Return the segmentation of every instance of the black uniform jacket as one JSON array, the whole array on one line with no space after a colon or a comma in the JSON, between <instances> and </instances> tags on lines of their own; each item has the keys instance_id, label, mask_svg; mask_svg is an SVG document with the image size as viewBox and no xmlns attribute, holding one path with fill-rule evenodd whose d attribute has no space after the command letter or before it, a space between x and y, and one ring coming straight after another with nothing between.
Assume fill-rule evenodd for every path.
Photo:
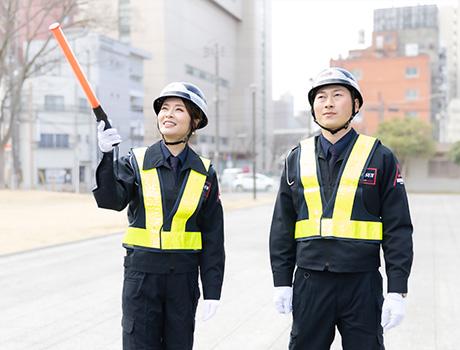
<instances>
[{"instance_id":1,"label":"black uniform jacket","mask_svg":"<svg viewBox=\"0 0 460 350\"><path fill-rule=\"evenodd\" d=\"M197 224L202 233L202 251L198 253L154 251L148 248L140 248L128 249L128 253L125 259L125 266L140 271L154 273L179 273L196 271L199 267L203 289L204 299L219 299L222 287L225 261L222 205L219 196L219 191L216 173L212 165L207 172L198 156L190 147L176 184L174 172L166 161L160 147L160 141L149 147L146 151L143 168L148 169L157 168L161 180L163 197L163 207L164 217L168 216L173 207L187 173L192 169L207 176L202 195L203 202L197 213ZM128 205L128 221L136 227L145 227L145 211L142 198L139 170L131 152L114 163L113 152L104 153L102 159L96 171L96 186L93 193L99 207L121 211Z\"/></svg>"},{"instance_id":2,"label":"black uniform jacket","mask_svg":"<svg viewBox=\"0 0 460 350\"><path fill-rule=\"evenodd\" d=\"M298 241L294 239L295 226L300 198L298 185L301 187L299 158L300 154L300 145L293 149L286 159L286 166L283 172L274 210L270 235L270 253L273 276L275 286L290 286L292 282L293 272L296 265L302 268L343 273L376 270L380 265L380 245L383 249L388 283L388 292L406 293L413 256L412 241L412 228L406 192L397 161L393 153L379 142L366 170L360 180L355 201L361 198L368 212L380 218L383 224L383 239L381 243L329 238ZM328 201L335 186L344 158L357 139L358 134L352 129L353 137L346 149L340 155L331 174L318 137L317 136L315 152L318 160L324 197ZM352 217L357 214L353 210Z\"/></svg>"}]
</instances>

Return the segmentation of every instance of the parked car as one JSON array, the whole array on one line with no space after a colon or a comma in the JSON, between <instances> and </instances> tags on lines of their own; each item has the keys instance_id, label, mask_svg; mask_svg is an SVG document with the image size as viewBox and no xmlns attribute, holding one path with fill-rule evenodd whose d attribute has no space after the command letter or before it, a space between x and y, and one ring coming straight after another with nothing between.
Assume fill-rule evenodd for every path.
<instances>
[{"instance_id":1,"label":"parked car","mask_svg":"<svg viewBox=\"0 0 460 350\"><path fill-rule=\"evenodd\" d=\"M235 179L237 175L243 173L243 169L241 168L227 168L222 171L222 172L219 183L220 183L221 190L228 190L232 189L232 184Z\"/></svg>"},{"instance_id":2,"label":"parked car","mask_svg":"<svg viewBox=\"0 0 460 350\"><path fill-rule=\"evenodd\" d=\"M235 176L235 178L232 182L232 186L231 188L235 191L252 191L254 187L253 173L240 173ZM256 172L256 190L261 191L272 191L275 186L275 181L271 178L265 175Z\"/></svg>"}]
</instances>

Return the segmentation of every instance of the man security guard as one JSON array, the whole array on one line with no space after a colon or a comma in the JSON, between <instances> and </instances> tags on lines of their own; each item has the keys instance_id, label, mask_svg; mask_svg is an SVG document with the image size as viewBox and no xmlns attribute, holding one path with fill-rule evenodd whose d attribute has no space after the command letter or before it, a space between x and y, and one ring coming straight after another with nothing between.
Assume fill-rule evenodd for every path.
<instances>
[{"instance_id":1,"label":"man security guard","mask_svg":"<svg viewBox=\"0 0 460 350\"><path fill-rule=\"evenodd\" d=\"M113 146L122 140L115 128L105 130L103 121L98 127L99 146L104 155L96 171L97 188L93 192L99 207L121 211L128 205L129 226L122 242L127 252L124 262L125 269L122 301L123 350L146 349L192 349L196 310L199 297L198 277L200 273L204 298L203 309L203 321L211 318L216 312L222 288L225 259L223 229L223 215L216 173L209 160L199 156L188 145L188 141L193 132L207 125L207 105L204 95L198 87L190 83L176 82L167 85L153 103L153 108L158 117L157 124L162 140L148 147L137 148L114 163Z\"/></svg>"},{"instance_id":2,"label":"man security guard","mask_svg":"<svg viewBox=\"0 0 460 350\"><path fill-rule=\"evenodd\" d=\"M358 134L349 124L364 102L357 81L347 70L334 67L321 71L308 95L314 121L321 127L321 134L302 141L287 157L273 216L270 234L270 255L275 289L274 294L275 306L280 313L294 313L289 349L294 350L329 350L337 328L341 334L343 349L348 350L364 349L369 350L384 349L383 332L399 324L403 318L408 279L413 258L412 241L412 227L406 193L398 162L392 152L373 137ZM382 294L382 278L379 272L381 246L383 250L388 284L385 299Z\"/></svg>"}]
</instances>

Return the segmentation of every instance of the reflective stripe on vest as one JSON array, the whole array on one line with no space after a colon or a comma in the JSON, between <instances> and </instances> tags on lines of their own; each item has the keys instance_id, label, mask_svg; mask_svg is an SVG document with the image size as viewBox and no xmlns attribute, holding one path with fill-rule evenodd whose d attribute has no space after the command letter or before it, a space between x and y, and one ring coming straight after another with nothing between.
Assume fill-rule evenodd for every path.
<instances>
[{"instance_id":1,"label":"reflective stripe on vest","mask_svg":"<svg viewBox=\"0 0 460 350\"><path fill-rule=\"evenodd\" d=\"M301 142L300 170L302 183L304 188L304 196L308 210L308 219L296 221L295 232L295 238L300 239L317 236L353 239L374 240L380 241L382 237L382 223L378 221L365 221L351 220L351 216L355 197L360 177L367 160L371 153L376 139L365 135L359 135L347 160L337 189L332 218L322 218L323 208L317 171L314 136Z\"/></svg>"},{"instance_id":2,"label":"reflective stripe on vest","mask_svg":"<svg viewBox=\"0 0 460 350\"><path fill-rule=\"evenodd\" d=\"M145 211L145 228L129 227L128 228L123 240L124 244L140 246L165 250L201 250L202 246L201 232L190 232L186 231L186 223L193 214L197 210L203 189L205 184L206 176L193 170L190 171L184 190L179 196L180 200L178 207L172 219L171 226L171 231L162 231L163 219L162 201L159 175L156 168L142 170L146 148L138 148L133 150L138 166L141 180ZM206 169L209 170L210 160L200 157Z\"/></svg>"}]
</instances>

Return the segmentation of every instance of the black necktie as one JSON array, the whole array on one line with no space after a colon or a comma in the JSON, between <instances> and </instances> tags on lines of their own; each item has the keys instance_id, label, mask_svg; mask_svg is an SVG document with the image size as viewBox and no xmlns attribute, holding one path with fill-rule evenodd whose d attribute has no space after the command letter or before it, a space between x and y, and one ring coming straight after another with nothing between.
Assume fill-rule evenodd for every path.
<instances>
[{"instance_id":1,"label":"black necktie","mask_svg":"<svg viewBox=\"0 0 460 350\"><path fill-rule=\"evenodd\" d=\"M175 176L176 182L177 182L178 177L179 173L178 169L179 165L179 158L171 155L169 158L169 163L172 169Z\"/></svg>"},{"instance_id":2,"label":"black necktie","mask_svg":"<svg viewBox=\"0 0 460 350\"><path fill-rule=\"evenodd\" d=\"M333 172L334 166L339 156L339 154L335 148L333 144L329 149L330 157L328 162L329 168L329 172L332 176Z\"/></svg>"}]
</instances>

